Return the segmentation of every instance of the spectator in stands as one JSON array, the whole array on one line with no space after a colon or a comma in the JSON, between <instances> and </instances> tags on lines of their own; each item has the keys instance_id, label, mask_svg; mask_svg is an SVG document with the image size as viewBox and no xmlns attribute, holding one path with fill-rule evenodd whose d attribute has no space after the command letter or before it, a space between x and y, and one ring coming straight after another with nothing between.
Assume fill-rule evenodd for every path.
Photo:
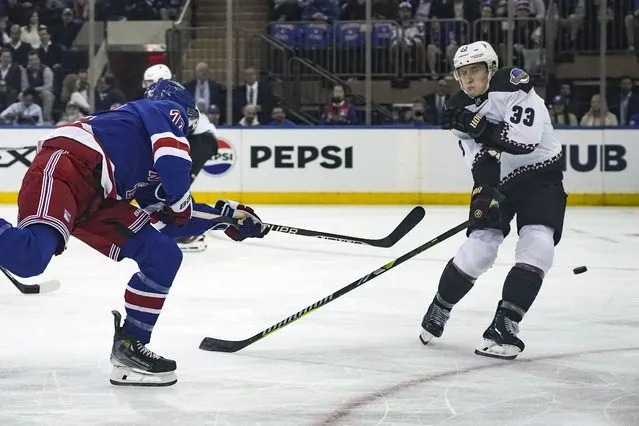
<instances>
[{"instance_id":1,"label":"spectator in stands","mask_svg":"<svg viewBox=\"0 0 639 426\"><path fill-rule=\"evenodd\" d=\"M452 69L452 61L457 49L460 45L465 44L468 40L470 30L463 21L467 21L471 25L479 16L479 9L477 0L432 0L430 10L429 20L433 20L426 25L426 31L428 42L428 56L429 70L431 74L436 73L436 64L438 60L442 56L442 52L445 52L445 71ZM447 20L443 22L439 22L439 20Z\"/></svg>"},{"instance_id":2,"label":"spectator in stands","mask_svg":"<svg viewBox=\"0 0 639 426\"><path fill-rule=\"evenodd\" d=\"M430 16L430 11L432 4L432 0L411 0L412 7L413 11L413 18L418 21L427 21Z\"/></svg>"},{"instance_id":3,"label":"spectator in stands","mask_svg":"<svg viewBox=\"0 0 639 426\"><path fill-rule=\"evenodd\" d=\"M393 27L391 38L391 56L395 58L399 57L401 65L416 58L419 67L416 71L422 68L427 57L426 52L423 27L423 23L419 23L412 20L412 4L406 1L398 5L398 25ZM429 66L431 69L431 73L435 73L435 65L433 60L432 68L429 59ZM429 45L429 53L431 49ZM435 50L433 46L432 50Z\"/></svg>"},{"instance_id":4,"label":"spectator in stands","mask_svg":"<svg viewBox=\"0 0 639 426\"><path fill-rule=\"evenodd\" d=\"M151 1L145 0L133 0L127 2L125 8L126 15L128 20L135 21L135 20L139 21L156 20L159 18L158 10L155 8L155 4Z\"/></svg>"},{"instance_id":5,"label":"spectator in stands","mask_svg":"<svg viewBox=\"0 0 639 426\"><path fill-rule=\"evenodd\" d=\"M216 105L211 105L208 110L208 116L209 120L213 125L218 126L220 125L220 120L221 116L219 107Z\"/></svg>"},{"instance_id":6,"label":"spectator in stands","mask_svg":"<svg viewBox=\"0 0 639 426\"><path fill-rule=\"evenodd\" d=\"M322 21L331 23L340 19L341 12L338 0L309 0L302 12L302 19L309 21L313 20L316 21Z\"/></svg>"},{"instance_id":7,"label":"spectator in stands","mask_svg":"<svg viewBox=\"0 0 639 426\"><path fill-rule=\"evenodd\" d=\"M502 27L502 22L489 20L495 17L494 9L491 3L487 2L482 4L480 7L480 15L481 19L474 27L474 34L475 40L483 40L489 42L495 49L500 59L501 64L504 60L507 37L507 33Z\"/></svg>"},{"instance_id":8,"label":"spectator in stands","mask_svg":"<svg viewBox=\"0 0 639 426\"><path fill-rule=\"evenodd\" d=\"M612 105L610 109L618 118L619 125L624 126L629 125L632 117L639 113L639 95L633 93L633 82L632 78L628 76L621 77L620 86L620 91L610 99L609 105Z\"/></svg>"},{"instance_id":9,"label":"spectator in stands","mask_svg":"<svg viewBox=\"0 0 639 426\"><path fill-rule=\"evenodd\" d=\"M53 42L61 45L70 48L74 40L81 28L82 24L78 22L74 21L72 9L68 8L65 8L62 13L60 21L56 24L52 30Z\"/></svg>"},{"instance_id":10,"label":"spectator in stands","mask_svg":"<svg viewBox=\"0 0 639 426\"><path fill-rule=\"evenodd\" d=\"M110 73L106 73L99 83L98 91L95 102L95 112L109 110L117 104L121 105L127 102L124 94L117 86L115 76Z\"/></svg>"},{"instance_id":11,"label":"spectator in stands","mask_svg":"<svg viewBox=\"0 0 639 426\"><path fill-rule=\"evenodd\" d=\"M624 18L625 27L626 31L626 35L628 42L628 49L634 52L637 41L636 29L637 27L636 23L639 21L639 1L634 1L634 3L631 7L631 12L627 14Z\"/></svg>"},{"instance_id":12,"label":"spectator in stands","mask_svg":"<svg viewBox=\"0 0 639 426\"><path fill-rule=\"evenodd\" d=\"M417 98L413 100L413 104L411 110L407 112L406 121L407 122L416 126L423 126L431 124L426 121L426 109L423 98Z\"/></svg>"},{"instance_id":13,"label":"spectator in stands","mask_svg":"<svg viewBox=\"0 0 639 426\"><path fill-rule=\"evenodd\" d=\"M159 12L161 20L170 20L174 21L178 19L180 11L182 4L182 0L163 0L156 3L156 7L160 6Z\"/></svg>"},{"instance_id":14,"label":"spectator in stands","mask_svg":"<svg viewBox=\"0 0 639 426\"><path fill-rule=\"evenodd\" d=\"M69 0L46 0L45 4L39 8L40 23L50 28L58 24L61 15L66 6L64 2Z\"/></svg>"},{"instance_id":15,"label":"spectator in stands","mask_svg":"<svg viewBox=\"0 0 639 426\"><path fill-rule=\"evenodd\" d=\"M73 15L75 19L79 19L83 21L88 21L89 17L89 11L88 2L85 0L73 0Z\"/></svg>"},{"instance_id":16,"label":"spectator in stands","mask_svg":"<svg viewBox=\"0 0 639 426\"><path fill-rule=\"evenodd\" d=\"M560 43L559 45L561 49L576 50L576 42L580 27L583 25L585 14L585 0L563 0L555 3L557 15L555 17L558 21L558 26L560 30L556 33L560 38Z\"/></svg>"},{"instance_id":17,"label":"spectator in stands","mask_svg":"<svg viewBox=\"0 0 639 426\"><path fill-rule=\"evenodd\" d=\"M568 83L562 83L560 87L558 95L562 97L564 102L564 108L569 112L574 114L578 117L580 117L584 111L585 107L581 107L574 101L572 84Z\"/></svg>"},{"instance_id":18,"label":"spectator in stands","mask_svg":"<svg viewBox=\"0 0 639 426\"><path fill-rule=\"evenodd\" d=\"M90 113L90 106L86 97L79 90L82 86L83 83L77 74L69 74L63 79L62 88L60 99L64 104L72 103L79 108L80 112L84 115Z\"/></svg>"},{"instance_id":19,"label":"spectator in stands","mask_svg":"<svg viewBox=\"0 0 639 426\"><path fill-rule=\"evenodd\" d=\"M271 117L272 115L272 121L268 124L272 126L289 127L294 127L297 125L291 121L286 118L286 114L282 106L277 105L273 107Z\"/></svg>"},{"instance_id":20,"label":"spectator in stands","mask_svg":"<svg viewBox=\"0 0 639 426\"><path fill-rule=\"evenodd\" d=\"M0 55L0 80L6 84L6 91L10 104L16 101L19 93L20 93L28 87L26 72L20 65L13 63L11 50L7 48L2 48Z\"/></svg>"},{"instance_id":21,"label":"spectator in stands","mask_svg":"<svg viewBox=\"0 0 639 426\"><path fill-rule=\"evenodd\" d=\"M0 45L5 45L9 43L10 43L10 38L8 34L8 24L9 26L8 17L6 16L0 16Z\"/></svg>"},{"instance_id":22,"label":"spectator in stands","mask_svg":"<svg viewBox=\"0 0 639 426\"><path fill-rule=\"evenodd\" d=\"M201 62L196 65L195 70L195 74L196 78L186 83L185 87L193 96L197 103L203 102L204 107L202 111L206 111L212 105L224 105L223 90L222 86L209 76L210 72L207 63Z\"/></svg>"},{"instance_id":23,"label":"spectator in stands","mask_svg":"<svg viewBox=\"0 0 639 426\"><path fill-rule=\"evenodd\" d=\"M10 98L10 96L7 90L9 88L4 80L0 80L0 110L3 111L13 102Z\"/></svg>"},{"instance_id":24,"label":"spectator in stands","mask_svg":"<svg viewBox=\"0 0 639 426\"><path fill-rule=\"evenodd\" d=\"M41 43L39 32L40 24L39 19L39 15L37 11L33 11L29 18L29 23L21 28L21 40L22 42L30 44L33 49L39 48Z\"/></svg>"},{"instance_id":25,"label":"spectator in stands","mask_svg":"<svg viewBox=\"0 0 639 426\"><path fill-rule=\"evenodd\" d=\"M552 125L565 126L578 126L579 124L578 120L575 114L569 112L566 108L566 100L560 95L558 95L553 98L553 102L549 109L549 111Z\"/></svg>"},{"instance_id":26,"label":"spectator in stands","mask_svg":"<svg viewBox=\"0 0 639 426\"><path fill-rule=\"evenodd\" d=\"M77 72L78 79L77 88L78 93L82 96L87 103L89 99L88 94L89 85L88 80L88 74L86 70L82 69ZM91 112L93 111L88 111Z\"/></svg>"},{"instance_id":27,"label":"spectator in stands","mask_svg":"<svg viewBox=\"0 0 639 426\"><path fill-rule=\"evenodd\" d=\"M248 104L256 106L260 121L264 123L268 122L271 113L271 109L275 102L275 96L269 86L258 81L258 71L253 67L249 67L245 69L244 76L245 81L243 85L236 88L234 92L234 108L243 108L243 106Z\"/></svg>"},{"instance_id":28,"label":"spectator in stands","mask_svg":"<svg viewBox=\"0 0 639 426\"><path fill-rule=\"evenodd\" d=\"M449 97L450 89L448 81L445 77L439 78L437 89L435 93L425 97L424 108L425 106L425 121L438 125L442 122L440 120L441 114L445 108L446 103Z\"/></svg>"},{"instance_id":29,"label":"spectator in stands","mask_svg":"<svg viewBox=\"0 0 639 426\"><path fill-rule=\"evenodd\" d=\"M238 123L238 125L243 126L259 126L260 124L259 120L257 116L257 109L255 105L250 104L246 104L242 111L243 117Z\"/></svg>"},{"instance_id":30,"label":"spectator in stands","mask_svg":"<svg viewBox=\"0 0 639 426\"><path fill-rule=\"evenodd\" d=\"M39 34L41 42L40 46L37 50L42 62L53 70L55 69L62 68L63 54L61 46L51 42L51 37L46 26L40 26Z\"/></svg>"},{"instance_id":31,"label":"spectator in stands","mask_svg":"<svg viewBox=\"0 0 639 426\"><path fill-rule=\"evenodd\" d=\"M594 94L591 99L590 108L582 118L580 124L582 126L588 127L607 126L618 126L618 121L616 116L612 113L605 110L602 105L602 99L600 94Z\"/></svg>"},{"instance_id":32,"label":"spectator in stands","mask_svg":"<svg viewBox=\"0 0 639 426\"><path fill-rule=\"evenodd\" d=\"M376 20L395 20L398 16L398 0L372 0L372 18ZM366 0L346 0L342 9L342 20L365 20Z\"/></svg>"},{"instance_id":33,"label":"spectator in stands","mask_svg":"<svg viewBox=\"0 0 639 426\"><path fill-rule=\"evenodd\" d=\"M41 62L37 51L33 50L29 53L28 61L28 65L26 69L27 79L29 86L35 90L42 105L44 121L51 122L51 114L55 98L53 91L54 76L52 70Z\"/></svg>"},{"instance_id":34,"label":"spectator in stands","mask_svg":"<svg viewBox=\"0 0 639 426\"><path fill-rule=\"evenodd\" d=\"M33 7L33 3L31 1L11 0L6 0L6 11L9 18L9 22L19 27L28 23L28 17Z\"/></svg>"},{"instance_id":35,"label":"spectator in stands","mask_svg":"<svg viewBox=\"0 0 639 426\"><path fill-rule=\"evenodd\" d=\"M23 92L19 101L12 104L0 113L0 119L8 123L26 125L39 125L43 124L43 117L41 107L35 103L36 91L32 88L26 88Z\"/></svg>"},{"instance_id":36,"label":"spectator in stands","mask_svg":"<svg viewBox=\"0 0 639 426\"><path fill-rule=\"evenodd\" d=\"M274 0L274 7L270 15L269 21L301 21L301 10L299 5L298 0Z\"/></svg>"},{"instance_id":37,"label":"spectator in stands","mask_svg":"<svg viewBox=\"0 0 639 426\"><path fill-rule=\"evenodd\" d=\"M515 16L514 31L514 49L516 54L513 59L514 65L524 68L530 73L538 72L543 64L542 61L541 50L542 36L541 27L538 21L531 19L535 17L532 11L530 3L526 0L518 0L515 11Z\"/></svg>"},{"instance_id":38,"label":"spectator in stands","mask_svg":"<svg viewBox=\"0 0 639 426\"><path fill-rule=\"evenodd\" d=\"M429 19L465 20L471 23L475 21L479 16L479 5L477 0L431 0L431 3L429 11ZM457 42L462 41L458 39Z\"/></svg>"},{"instance_id":39,"label":"spectator in stands","mask_svg":"<svg viewBox=\"0 0 639 426\"><path fill-rule=\"evenodd\" d=\"M66 108L61 118L56 124L56 126L62 126L60 125L70 124L80 119L85 115L81 111L79 105L72 101L70 101L66 104Z\"/></svg>"},{"instance_id":40,"label":"spectator in stands","mask_svg":"<svg viewBox=\"0 0 639 426\"><path fill-rule=\"evenodd\" d=\"M14 62L24 67L27 65L29 53L32 49L31 45L22 41L20 37L21 37L21 28L17 25L12 25L10 32L10 42L4 46L10 48Z\"/></svg>"},{"instance_id":41,"label":"spectator in stands","mask_svg":"<svg viewBox=\"0 0 639 426\"><path fill-rule=\"evenodd\" d=\"M536 18L537 21L542 22L545 20L546 10L546 5L544 0L509 0L515 7L527 7L531 11L531 15ZM496 16L501 17L508 17L508 0L497 0ZM563 1L568 1L566 0L560 0Z\"/></svg>"},{"instance_id":42,"label":"spectator in stands","mask_svg":"<svg viewBox=\"0 0 639 426\"><path fill-rule=\"evenodd\" d=\"M334 85L331 102L325 106L323 115L322 116L322 123L329 125L350 125L357 124L356 112L354 107L345 100L345 94L344 87L340 85Z\"/></svg>"}]
</instances>

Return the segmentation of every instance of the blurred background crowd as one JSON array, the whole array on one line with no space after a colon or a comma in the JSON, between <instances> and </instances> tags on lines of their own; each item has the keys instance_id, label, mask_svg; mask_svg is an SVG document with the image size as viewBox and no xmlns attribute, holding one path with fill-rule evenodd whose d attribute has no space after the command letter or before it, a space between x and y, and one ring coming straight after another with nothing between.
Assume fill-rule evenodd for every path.
<instances>
[{"instance_id":1,"label":"blurred background crowd","mask_svg":"<svg viewBox=\"0 0 639 426\"><path fill-rule=\"evenodd\" d=\"M142 96L142 74L147 66L164 62L194 95L201 110L217 125L261 126L348 125L437 125L446 100L458 87L452 75L452 58L459 45L478 40L488 40L500 55L500 65L520 66L532 74L537 90L546 99L553 123L559 126L639 126L639 94L634 93L639 75L636 49L639 38L639 0L368 0L311 0L103 0L0 0L0 119L4 125L58 125L71 122L91 112L106 110ZM127 47L107 42L128 27L132 35L155 27L159 44L141 40ZM88 48L87 29L99 23L92 31L99 33L92 50ZM100 52L107 60L89 59Z\"/></svg>"}]
</instances>

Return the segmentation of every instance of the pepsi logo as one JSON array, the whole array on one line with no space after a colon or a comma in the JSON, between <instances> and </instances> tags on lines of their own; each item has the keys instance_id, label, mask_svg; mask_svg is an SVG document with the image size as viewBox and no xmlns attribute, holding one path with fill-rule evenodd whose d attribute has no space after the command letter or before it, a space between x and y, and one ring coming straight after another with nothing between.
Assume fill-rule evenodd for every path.
<instances>
[{"instance_id":1,"label":"pepsi logo","mask_svg":"<svg viewBox=\"0 0 639 426\"><path fill-rule=\"evenodd\" d=\"M233 167L236 161L236 154L233 145L228 141L218 137L217 141L218 143L218 153L203 165L203 170L207 173L214 176L222 176L228 173Z\"/></svg>"}]
</instances>

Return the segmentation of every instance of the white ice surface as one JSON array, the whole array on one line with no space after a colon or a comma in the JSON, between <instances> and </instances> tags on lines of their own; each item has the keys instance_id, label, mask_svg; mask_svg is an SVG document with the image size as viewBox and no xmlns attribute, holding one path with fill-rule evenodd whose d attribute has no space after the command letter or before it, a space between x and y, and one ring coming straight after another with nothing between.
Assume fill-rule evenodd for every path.
<instances>
[{"instance_id":1,"label":"white ice surface","mask_svg":"<svg viewBox=\"0 0 639 426\"><path fill-rule=\"evenodd\" d=\"M263 240L235 243L218 233L210 239L207 252L187 255L158 323L150 348L178 362L178 384L167 388L118 388L108 384L113 307L123 311L123 290L136 265L128 260L116 264L73 238L66 253L53 259L44 276L28 280L60 279L63 288L49 295L22 296L7 282L0 287L0 425L314 425L342 424L359 425L639 425L639 210L618 208L575 208L568 211L563 239L556 252L556 260L533 307L521 325L521 336L528 348L513 362L483 358L472 354L500 299L502 283L514 259L515 234L506 239L497 263L455 309L442 339L426 348L418 341L421 319L436 290L440 272L465 236L460 234L236 354L204 352L197 348L204 335L234 340L247 338L362 276L465 219L466 208L426 207L426 217L416 229L391 249L365 247L274 233ZM290 207L262 206L256 211L269 222L377 238L389 232L411 207ZM14 207L1 207L0 216L12 219L17 215ZM585 264L589 271L575 276L572 269Z\"/></svg>"}]
</instances>

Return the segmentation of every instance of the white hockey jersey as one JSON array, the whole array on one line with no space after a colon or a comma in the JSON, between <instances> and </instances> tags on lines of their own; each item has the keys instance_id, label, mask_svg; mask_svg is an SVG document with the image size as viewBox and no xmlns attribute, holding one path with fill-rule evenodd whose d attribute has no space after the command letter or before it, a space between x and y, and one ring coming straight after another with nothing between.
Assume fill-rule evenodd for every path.
<instances>
[{"instance_id":1,"label":"white hockey jersey","mask_svg":"<svg viewBox=\"0 0 639 426\"><path fill-rule=\"evenodd\" d=\"M210 133L214 136L217 136L216 132L216 128L210 121L207 115L199 111L199 118L196 127L193 132L193 135L197 135L205 133Z\"/></svg>"},{"instance_id":2,"label":"white hockey jersey","mask_svg":"<svg viewBox=\"0 0 639 426\"><path fill-rule=\"evenodd\" d=\"M529 175L539 173L545 170L559 167L562 154L561 145L555 137L549 114L544 101L534 90L528 74L517 68L506 67L497 71L491 80L488 91L480 97L473 99L460 90L448 100L447 107L464 107L473 112L481 112L490 123L500 124L499 140L498 144L506 149L501 149L500 187L504 187ZM460 138L460 145L466 162L471 169L483 155L488 155L489 149L465 133L453 130L454 134Z\"/></svg>"}]
</instances>

